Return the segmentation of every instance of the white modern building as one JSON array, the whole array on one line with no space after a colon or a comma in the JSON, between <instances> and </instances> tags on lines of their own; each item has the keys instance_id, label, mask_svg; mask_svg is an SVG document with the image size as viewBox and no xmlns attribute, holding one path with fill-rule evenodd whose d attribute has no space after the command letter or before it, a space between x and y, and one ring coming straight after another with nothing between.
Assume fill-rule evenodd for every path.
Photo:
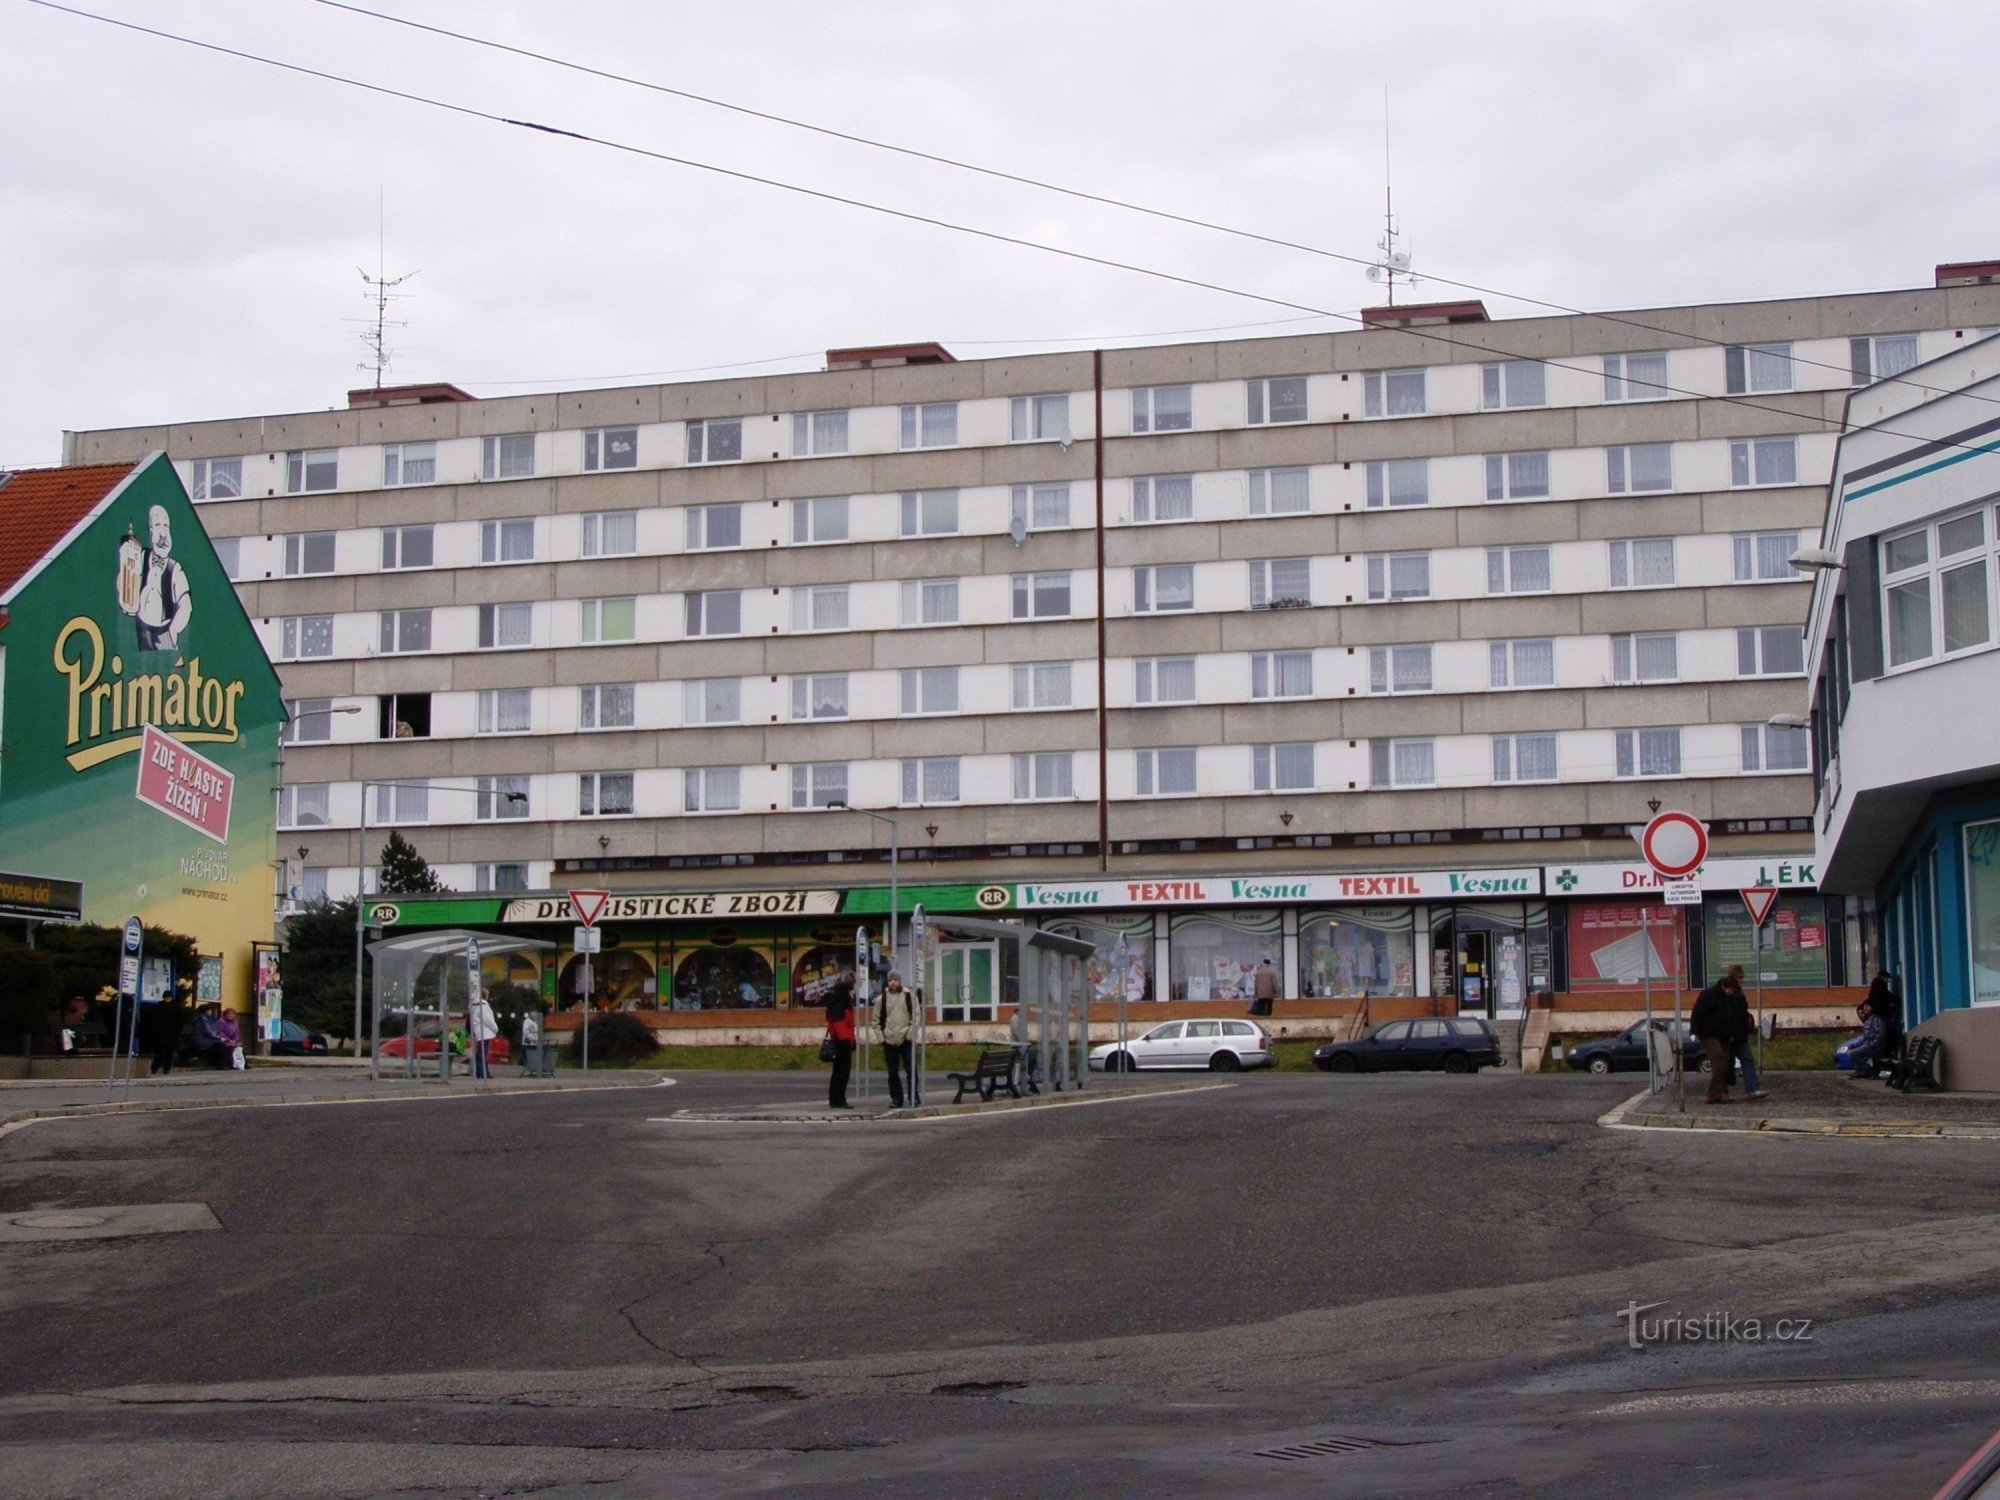
<instances>
[{"instance_id":1,"label":"white modern building","mask_svg":"<svg viewBox=\"0 0 2000 1500\"><path fill-rule=\"evenodd\" d=\"M1491 322L1478 302L1373 309L1355 332L963 361L934 344L834 351L815 373L476 400L449 385L353 392L347 408L70 434L69 462L111 461L164 447L181 470L283 675L293 708L280 808L287 891L343 896L370 879L383 828L402 828L457 890L501 896L602 883L654 915L620 933L631 963L597 967L599 996L642 1009L786 1005L827 938L810 915L879 906L889 835L894 818L902 876L951 902L1091 925L1130 950L1151 997L1230 1000L1261 955L1282 964L1289 996L1373 993L1468 1009L1517 1008L1531 990L1625 986L1650 970L1692 979L1745 941L1727 891L1760 873L1785 881L1794 956L1783 983L1834 989L1860 978L1859 909L1814 892L1807 736L1770 723L1802 697L1807 581L1788 560L1820 527L1843 409L1853 388L1951 353L2000 320L2000 291L1941 268L1932 288ZM1659 800L1713 825L1716 899L1658 942L1637 925L1648 887L1627 831Z\"/></svg>"},{"instance_id":2,"label":"white modern building","mask_svg":"<svg viewBox=\"0 0 2000 1500\"><path fill-rule=\"evenodd\" d=\"M2000 1087L2000 339L1961 347L1909 370L1904 382L1855 392L1836 460L1808 626L1819 870L1824 890L1870 899L1878 910L1880 964L1899 981L1910 1021L1948 1036L1948 1074L1959 1087Z\"/></svg>"}]
</instances>

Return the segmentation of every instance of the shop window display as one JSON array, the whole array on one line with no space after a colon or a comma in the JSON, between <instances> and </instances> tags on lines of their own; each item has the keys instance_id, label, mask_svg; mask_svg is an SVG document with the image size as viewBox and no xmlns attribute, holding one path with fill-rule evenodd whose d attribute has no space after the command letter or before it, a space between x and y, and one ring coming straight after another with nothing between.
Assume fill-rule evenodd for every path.
<instances>
[{"instance_id":1,"label":"shop window display","mask_svg":"<svg viewBox=\"0 0 2000 1500\"><path fill-rule=\"evenodd\" d=\"M1170 956L1173 999L1248 1001L1252 975L1261 960L1268 957L1275 966L1281 962L1282 939L1279 913L1272 911L1173 917L1170 928Z\"/></svg>"},{"instance_id":2,"label":"shop window display","mask_svg":"<svg viewBox=\"0 0 2000 1500\"><path fill-rule=\"evenodd\" d=\"M1351 908L1323 914L1305 914L1299 928L1299 948L1303 994L1313 998L1414 995L1414 914L1406 908Z\"/></svg>"},{"instance_id":3,"label":"shop window display","mask_svg":"<svg viewBox=\"0 0 2000 1500\"><path fill-rule=\"evenodd\" d=\"M1655 985L1673 985L1684 971L1680 909L1667 907L1658 900L1572 903L1568 917L1569 989L1576 992L1595 992L1644 986L1648 979Z\"/></svg>"},{"instance_id":4,"label":"shop window display","mask_svg":"<svg viewBox=\"0 0 2000 1500\"><path fill-rule=\"evenodd\" d=\"M1750 985L1787 986L1822 987L1829 984L1829 931L1825 898L1816 894L1801 895L1781 894L1770 912L1764 934L1765 947L1759 952L1754 946L1754 930L1741 897L1733 893L1707 900L1704 911L1705 967L1711 979L1732 964L1742 964Z\"/></svg>"},{"instance_id":5,"label":"shop window display","mask_svg":"<svg viewBox=\"0 0 2000 1500\"><path fill-rule=\"evenodd\" d=\"M1108 1003L1118 999L1114 955L1121 944L1125 952L1125 998L1129 1003L1158 999L1153 981L1154 927L1150 915L1121 920L1110 918L1094 923L1064 921L1044 924L1045 930L1095 943L1098 951L1085 962L1093 1003Z\"/></svg>"},{"instance_id":6,"label":"shop window display","mask_svg":"<svg viewBox=\"0 0 2000 1500\"><path fill-rule=\"evenodd\" d=\"M2000 1003L2000 820L1967 824L1963 830L1966 862L1965 879L1971 967L1971 999L1977 1005Z\"/></svg>"},{"instance_id":7,"label":"shop window display","mask_svg":"<svg viewBox=\"0 0 2000 1500\"><path fill-rule=\"evenodd\" d=\"M650 958L639 952L622 948L611 948L590 957L592 1008L599 1011L615 1010L634 1011L655 1009L655 971ZM580 955L573 955L562 967L560 979L560 1006L566 1010L576 1008L581 994L585 959Z\"/></svg>"},{"instance_id":8,"label":"shop window display","mask_svg":"<svg viewBox=\"0 0 2000 1500\"><path fill-rule=\"evenodd\" d=\"M746 1008L774 1008L776 991L773 965L767 953L753 946L699 946L678 954L674 975L672 1005L675 1011Z\"/></svg>"}]
</instances>

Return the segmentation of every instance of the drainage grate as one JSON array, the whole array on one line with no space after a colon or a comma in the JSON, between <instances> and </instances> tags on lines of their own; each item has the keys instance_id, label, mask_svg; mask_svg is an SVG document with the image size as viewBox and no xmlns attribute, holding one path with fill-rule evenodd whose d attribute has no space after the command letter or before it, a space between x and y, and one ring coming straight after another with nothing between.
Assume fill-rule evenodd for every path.
<instances>
[{"instance_id":1,"label":"drainage grate","mask_svg":"<svg viewBox=\"0 0 2000 1500\"><path fill-rule=\"evenodd\" d=\"M1282 1462L1292 1462L1308 1459L1341 1455L1373 1449L1404 1445L1359 1437L1333 1436L1312 1441L1253 1452L1252 1456Z\"/></svg>"}]
</instances>

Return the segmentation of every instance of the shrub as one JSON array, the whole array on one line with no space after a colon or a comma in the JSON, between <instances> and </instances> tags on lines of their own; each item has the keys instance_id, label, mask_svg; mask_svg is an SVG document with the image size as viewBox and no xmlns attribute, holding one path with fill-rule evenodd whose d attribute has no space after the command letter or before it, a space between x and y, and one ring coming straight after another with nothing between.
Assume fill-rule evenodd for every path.
<instances>
[{"instance_id":1,"label":"shrub","mask_svg":"<svg viewBox=\"0 0 2000 1500\"><path fill-rule=\"evenodd\" d=\"M660 1048L651 1028L630 1013L614 1012L609 1014L593 1015L589 1022L590 1057L595 1062L635 1061L649 1057ZM572 1060L581 1061L583 1029L580 1025L572 1035L570 1047Z\"/></svg>"}]
</instances>

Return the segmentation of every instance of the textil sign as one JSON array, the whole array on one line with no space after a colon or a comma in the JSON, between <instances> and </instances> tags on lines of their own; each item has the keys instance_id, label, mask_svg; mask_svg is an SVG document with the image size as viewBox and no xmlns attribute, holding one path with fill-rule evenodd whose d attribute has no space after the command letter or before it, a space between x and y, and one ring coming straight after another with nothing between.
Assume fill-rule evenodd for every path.
<instances>
[{"instance_id":1,"label":"textil sign","mask_svg":"<svg viewBox=\"0 0 2000 1500\"><path fill-rule=\"evenodd\" d=\"M1367 872L1315 875L1021 884L1013 888L1012 907L1028 910L1315 903L1376 903L1399 900L1517 899L1542 894L1541 871L1530 868L1478 870Z\"/></svg>"}]
</instances>

